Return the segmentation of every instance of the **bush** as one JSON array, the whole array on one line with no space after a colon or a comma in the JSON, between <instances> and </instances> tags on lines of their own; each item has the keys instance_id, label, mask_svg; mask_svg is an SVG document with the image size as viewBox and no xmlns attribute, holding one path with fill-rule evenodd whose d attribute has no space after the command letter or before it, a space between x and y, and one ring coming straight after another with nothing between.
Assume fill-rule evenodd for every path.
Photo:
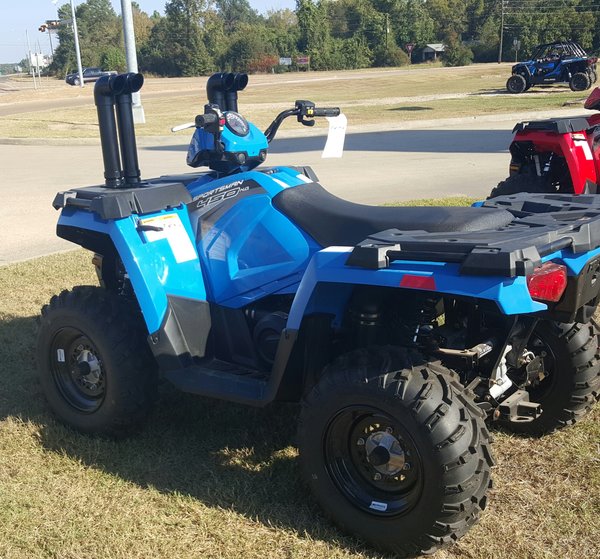
<instances>
[{"instance_id":1,"label":"bush","mask_svg":"<svg viewBox=\"0 0 600 559\"><path fill-rule=\"evenodd\" d=\"M101 65L104 70L113 70L119 72L124 72L127 66L126 61L125 55L122 49L118 47L109 47L102 53L101 58Z\"/></svg>"},{"instance_id":2,"label":"bush","mask_svg":"<svg viewBox=\"0 0 600 559\"><path fill-rule=\"evenodd\" d=\"M262 55L250 61L247 66L247 71L251 73L268 73L272 72L274 67L278 66L278 57L271 55Z\"/></svg>"},{"instance_id":3,"label":"bush","mask_svg":"<svg viewBox=\"0 0 600 559\"><path fill-rule=\"evenodd\" d=\"M379 67L391 67L404 66L410 64L410 59L407 53L396 45L392 44L387 49L382 45L376 49L374 55L374 61L373 65Z\"/></svg>"},{"instance_id":4,"label":"bush","mask_svg":"<svg viewBox=\"0 0 600 559\"><path fill-rule=\"evenodd\" d=\"M446 43L446 47L444 53L443 62L444 66L463 66L471 64L474 56L472 50L461 42L457 37L451 37Z\"/></svg>"}]
</instances>

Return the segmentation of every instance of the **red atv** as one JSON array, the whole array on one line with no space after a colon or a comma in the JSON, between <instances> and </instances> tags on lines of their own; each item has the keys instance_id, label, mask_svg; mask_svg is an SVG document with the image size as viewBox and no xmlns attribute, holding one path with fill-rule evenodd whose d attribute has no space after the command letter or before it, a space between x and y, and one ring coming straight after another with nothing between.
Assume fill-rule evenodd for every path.
<instances>
[{"instance_id":1,"label":"red atv","mask_svg":"<svg viewBox=\"0 0 600 559\"><path fill-rule=\"evenodd\" d=\"M510 147L511 159L508 178L497 185L490 194L490 198L520 192L538 192L582 194L595 194L600 192L600 114L596 113L588 117L565 118L518 123L513 130L515 135ZM600 110L600 87L596 87L585 101L584 108Z\"/></svg>"}]
</instances>

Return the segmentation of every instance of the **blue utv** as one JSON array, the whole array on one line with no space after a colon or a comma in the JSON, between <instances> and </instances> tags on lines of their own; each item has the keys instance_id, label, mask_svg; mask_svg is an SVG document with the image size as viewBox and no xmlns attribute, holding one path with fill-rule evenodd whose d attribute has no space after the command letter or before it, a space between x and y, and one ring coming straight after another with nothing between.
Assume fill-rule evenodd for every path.
<instances>
[{"instance_id":1,"label":"blue utv","mask_svg":"<svg viewBox=\"0 0 600 559\"><path fill-rule=\"evenodd\" d=\"M58 193L53 204L60 212L57 235L91 251L101 286L81 286L54 296L42 310L37 353L41 383L51 409L62 422L86 434L121 437L148 418L161 377L187 392L260 407L276 401L301 402L298 442L302 475L323 509L339 526L380 548L408 557L457 541L475 522L487 504L492 457L487 423L498 422L520 433L539 434L571 424L583 417L600 395L598 330L592 318L600 292L600 202L594 197L547 194L498 197L469 208L370 207L347 202L326 192L310 167L264 166L269 143L287 116L308 127L319 117L334 117L340 113L304 100L278 115L264 133L238 113L237 96L249 81L245 74L217 73L207 80L208 103L195 121L187 162L206 171L143 180L139 171L130 96L143 85L141 74L101 77L95 88L105 172L105 184Z\"/></svg>"},{"instance_id":2,"label":"blue utv","mask_svg":"<svg viewBox=\"0 0 600 559\"><path fill-rule=\"evenodd\" d=\"M512 67L512 74L506 84L507 92L516 94L524 92L536 85L558 83L568 83L572 91L583 91L588 89L597 81L596 66L597 58L588 56L581 46L572 41L560 41L537 46L529 60L517 64Z\"/></svg>"}]
</instances>

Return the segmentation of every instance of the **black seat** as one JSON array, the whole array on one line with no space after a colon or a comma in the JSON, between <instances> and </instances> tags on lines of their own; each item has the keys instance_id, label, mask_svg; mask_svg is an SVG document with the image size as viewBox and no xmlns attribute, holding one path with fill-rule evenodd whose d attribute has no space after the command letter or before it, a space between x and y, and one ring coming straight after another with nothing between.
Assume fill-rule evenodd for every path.
<instances>
[{"instance_id":1,"label":"black seat","mask_svg":"<svg viewBox=\"0 0 600 559\"><path fill-rule=\"evenodd\" d=\"M319 183L310 183L284 190L273 198L273 205L311 236L322 246L354 246L370 235L389 229L453 233L494 229L505 226L513 220L512 214L505 210L482 208L458 207L382 207L357 204L339 198L329 193Z\"/></svg>"}]
</instances>

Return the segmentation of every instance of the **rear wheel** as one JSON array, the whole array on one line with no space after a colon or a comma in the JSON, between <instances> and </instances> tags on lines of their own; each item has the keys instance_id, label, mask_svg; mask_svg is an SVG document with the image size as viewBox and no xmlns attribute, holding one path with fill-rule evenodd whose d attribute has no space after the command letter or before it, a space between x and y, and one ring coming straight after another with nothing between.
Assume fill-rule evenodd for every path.
<instances>
[{"instance_id":1,"label":"rear wheel","mask_svg":"<svg viewBox=\"0 0 600 559\"><path fill-rule=\"evenodd\" d=\"M526 91L527 87L527 82L523 76L519 74L514 74L508 79L506 84L506 88L508 92L514 94L518 94Z\"/></svg>"},{"instance_id":2,"label":"rear wheel","mask_svg":"<svg viewBox=\"0 0 600 559\"><path fill-rule=\"evenodd\" d=\"M528 174L518 174L510 176L492 189L489 198L494 198L500 196L516 194L521 192L540 193L546 192L551 193L557 191L548 182L546 178Z\"/></svg>"},{"instance_id":3,"label":"rear wheel","mask_svg":"<svg viewBox=\"0 0 600 559\"><path fill-rule=\"evenodd\" d=\"M575 423L591 410L594 403L600 399L600 355L598 349L598 329L595 322L566 324L545 321L541 321L536 328L526 349L534 356L543 358L544 368L543 378L529 379L520 378L516 375L510 375L520 386L524 386L529 393L531 401L541 404L542 414L533 421L525 423L509 423L507 427L516 432L540 435Z\"/></svg>"},{"instance_id":4,"label":"rear wheel","mask_svg":"<svg viewBox=\"0 0 600 559\"><path fill-rule=\"evenodd\" d=\"M591 80L589 75L585 72L578 72L573 74L570 80L569 84L571 91L583 91L589 89L591 85Z\"/></svg>"},{"instance_id":5,"label":"rear wheel","mask_svg":"<svg viewBox=\"0 0 600 559\"><path fill-rule=\"evenodd\" d=\"M42 310L38 339L37 358L41 386L52 410L61 421L81 432L119 437L127 434L143 422L152 407L157 383L156 368L143 334L143 328L137 312L123 298L96 287L79 287L54 297Z\"/></svg>"},{"instance_id":6,"label":"rear wheel","mask_svg":"<svg viewBox=\"0 0 600 559\"><path fill-rule=\"evenodd\" d=\"M489 446L489 437L482 413L460 384L456 375L438 363L426 363L420 356L395 348L373 348L355 351L342 357L326 368L321 379L303 402L299 431L299 443L302 472L316 499L333 520L345 530L359 536L379 548L406 556L432 551L442 545L456 541L473 525L486 505L492 462Z\"/></svg>"}]
</instances>

